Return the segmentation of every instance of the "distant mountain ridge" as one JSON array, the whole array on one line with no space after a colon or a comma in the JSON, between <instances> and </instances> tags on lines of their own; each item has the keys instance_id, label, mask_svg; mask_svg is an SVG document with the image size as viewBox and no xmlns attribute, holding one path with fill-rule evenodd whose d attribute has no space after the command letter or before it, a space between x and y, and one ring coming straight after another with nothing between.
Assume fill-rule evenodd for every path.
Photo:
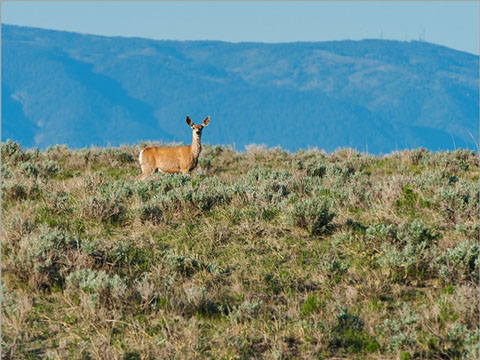
<instances>
[{"instance_id":1,"label":"distant mountain ridge","mask_svg":"<svg viewBox=\"0 0 480 360\"><path fill-rule=\"evenodd\" d=\"M204 131L203 141L212 144L231 144L240 149L252 142L293 150L316 147L330 151L340 147L351 147L375 153L422 146L432 150L466 147L475 149L478 142L479 98L479 56L424 42L406 42L378 40L287 43L276 44L254 43L230 43L215 41L162 41L137 38L107 37L8 25L2 25L2 141L8 138L21 142L26 147L66 144L73 148L137 143L141 140L176 141L191 142L191 133L184 121L188 114L199 124L207 115L211 115L211 125Z\"/></svg>"}]
</instances>

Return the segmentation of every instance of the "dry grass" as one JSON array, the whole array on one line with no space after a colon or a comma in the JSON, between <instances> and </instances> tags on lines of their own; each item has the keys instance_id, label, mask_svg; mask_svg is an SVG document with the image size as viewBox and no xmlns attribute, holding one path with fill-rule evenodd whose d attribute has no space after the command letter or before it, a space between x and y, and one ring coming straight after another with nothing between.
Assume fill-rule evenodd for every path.
<instances>
[{"instance_id":1,"label":"dry grass","mask_svg":"<svg viewBox=\"0 0 480 360\"><path fill-rule=\"evenodd\" d=\"M134 182L139 173L138 154L143 146L73 150L60 146L41 151L21 149L16 143L2 144L2 266L3 282L2 315L3 355L5 359L157 359L161 358L278 359L346 358L391 359L475 359L478 354L479 191L477 154L464 150L434 153L423 149L399 152L380 157L362 154L352 149L342 149L330 154L315 149L293 153L251 145L244 154L222 146L205 146L196 171L190 176L157 174L147 182Z\"/></svg>"}]
</instances>

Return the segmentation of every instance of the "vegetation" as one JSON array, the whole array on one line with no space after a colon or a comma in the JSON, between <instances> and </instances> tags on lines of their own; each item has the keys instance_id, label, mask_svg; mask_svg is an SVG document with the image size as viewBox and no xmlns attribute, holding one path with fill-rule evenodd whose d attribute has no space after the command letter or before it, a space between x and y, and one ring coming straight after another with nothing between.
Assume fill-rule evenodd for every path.
<instances>
[{"instance_id":1,"label":"vegetation","mask_svg":"<svg viewBox=\"0 0 480 360\"><path fill-rule=\"evenodd\" d=\"M10 141L2 145L2 350L6 359L58 358L63 359L185 359L324 359L328 358L371 359L476 359L479 352L479 223L478 155L469 150L435 153L420 148L377 157L344 148L328 154L314 149L293 153L251 145L245 154L224 146L204 146L197 169L189 176L156 174L144 182L134 182L140 171L137 159L143 144L134 147L70 149L64 146L27 150Z\"/></svg>"}]
</instances>

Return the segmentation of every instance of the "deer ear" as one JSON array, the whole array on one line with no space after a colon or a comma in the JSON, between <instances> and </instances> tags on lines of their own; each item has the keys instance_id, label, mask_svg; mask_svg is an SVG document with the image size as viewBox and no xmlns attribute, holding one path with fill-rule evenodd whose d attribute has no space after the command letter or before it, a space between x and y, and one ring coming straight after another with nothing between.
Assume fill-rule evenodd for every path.
<instances>
[{"instance_id":1,"label":"deer ear","mask_svg":"<svg viewBox=\"0 0 480 360\"><path fill-rule=\"evenodd\" d=\"M194 125L193 124L193 122L189 116L186 116L186 123L190 126Z\"/></svg>"},{"instance_id":2,"label":"deer ear","mask_svg":"<svg viewBox=\"0 0 480 360\"><path fill-rule=\"evenodd\" d=\"M202 124L203 126L207 126L208 125L210 121L210 117L208 115L203 122Z\"/></svg>"}]
</instances>

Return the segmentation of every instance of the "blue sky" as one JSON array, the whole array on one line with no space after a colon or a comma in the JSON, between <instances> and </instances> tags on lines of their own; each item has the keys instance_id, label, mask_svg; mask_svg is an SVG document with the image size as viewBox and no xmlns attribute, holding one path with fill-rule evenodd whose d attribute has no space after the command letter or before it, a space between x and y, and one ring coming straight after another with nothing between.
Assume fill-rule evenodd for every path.
<instances>
[{"instance_id":1,"label":"blue sky","mask_svg":"<svg viewBox=\"0 0 480 360\"><path fill-rule=\"evenodd\" d=\"M1 5L3 23L38 27L104 35L136 36L157 39L188 40L206 40L276 42L341 40L347 39L356 40L368 38L377 38L401 40L423 40L476 54L479 54L479 1L428 1L424 2L410 1L372 1L368 2L350 1L309 1L305 2L287 1L280 2L268 1L224 1L194 2L140 1L134 2L120 1L53 1L49 2L35 1L3 1Z\"/></svg>"}]
</instances>

